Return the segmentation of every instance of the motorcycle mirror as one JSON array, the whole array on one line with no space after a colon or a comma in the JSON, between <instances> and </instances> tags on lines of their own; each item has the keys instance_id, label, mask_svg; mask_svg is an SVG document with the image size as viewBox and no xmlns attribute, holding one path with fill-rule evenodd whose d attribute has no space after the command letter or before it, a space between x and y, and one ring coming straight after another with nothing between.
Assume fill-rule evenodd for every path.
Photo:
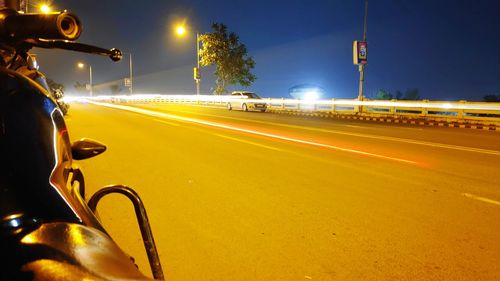
<instances>
[{"instance_id":1,"label":"motorcycle mirror","mask_svg":"<svg viewBox=\"0 0 500 281\"><path fill-rule=\"evenodd\" d=\"M83 138L85 139L81 139L74 142L73 143L71 147L73 159L77 160L81 160L90 158L98 155L104 152L107 148L105 145L94 140Z\"/></svg>"}]
</instances>

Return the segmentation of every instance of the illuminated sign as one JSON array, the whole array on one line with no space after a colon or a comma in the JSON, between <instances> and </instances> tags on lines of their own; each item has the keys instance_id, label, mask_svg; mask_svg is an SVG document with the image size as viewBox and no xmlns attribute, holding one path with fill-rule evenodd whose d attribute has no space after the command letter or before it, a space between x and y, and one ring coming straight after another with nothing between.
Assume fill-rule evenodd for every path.
<instances>
[{"instance_id":1,"label":"illuminated sign","mask_svg":"<svg viewBox=\"0 0 500 281\"><path fill-rule=\"evenodd\" d=\"M353 63L356 65L363 64L367 64L367 42L365 41L353 41Z\"/></svg>"}]
</instances>

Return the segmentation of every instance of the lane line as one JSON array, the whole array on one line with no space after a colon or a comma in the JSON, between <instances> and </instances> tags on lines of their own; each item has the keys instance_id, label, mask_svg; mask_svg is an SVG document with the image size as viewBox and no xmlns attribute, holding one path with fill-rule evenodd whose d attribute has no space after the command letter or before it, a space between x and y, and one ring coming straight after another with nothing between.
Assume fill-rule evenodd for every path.
<instances>
[{"instance_id":1,"label":"lane line","mask_svg":"<svg viewBox=\"0 0 500 281\"><path fill-rule=\"evenodd\" d=\"M169 122L164 120L153 118L151 118L152 120L162 123L178 127L180 126L180 124L172 123L174 122Z\"/></svg>"},{"instance_id":2,"label":"lane line","mask_svg":"<svg viewBox=\"0 0 500 281\"><path fill-rule=\"evenodd\" d=\"M239 142L256 146L268 149L282 152L284 150L273 147L261 144L254 142L232 137L225 135L213 133L211 134L222 138L223 138Z\"/></svg>"},{"instance_id":3,"label":"lane line","mask_svg":"<svg viewBox=\"0 0 500 281\"><path fill-rule=\"evenodd\" d=\"M468 198L469 198L480 201L496 205L500 206L500 202L498 201L483 197L482 197L467 193L462 193L462 195Z\"/></svg>"},{"instance_id":4,"label":"lane line","mask_svg":"<svg viewBox=\"0 0 500 281\"><path fill-rule=\"evenodd\" d=\"M253 130L245 129L224 124L192 118L169 114L168 113L158 112L150 110L127 106L89 101L89 103L101 106L123 110L151 116L172 119L186 122L200 124L220 128L241 132L287 141L319 147L361 155L383 159L395 161L410 164L417 164L417 162L409 160L378 154L352 149L310 141L299 139L291 138L274 134L271 134Z\"/></svg>"},{"instance_id":5,"label":"lane line","mask_svg":"<svg viewBox=\"0 0 500 281\"><path fill-rule=\"evenodd\" d=\"M500 151L470 147L455 145L431 142L408 139L395 137L375 135L360 133L348 132L336 130L325 129L308 127L297 125L284 124L280 123L266 121L254 120L249 119L215 115L209 114L200 113L188 111L182 111L184 112L199 115L207 116L230 119L249 122L278 126L291 128L335 134L358 137L405 143L417 145L427 146L437 148L442 148L470 152L493 155L500 156ZM410 129L419 130L421 129L408 128L404 129ZM344 125L347 126L356 126L354 125Z\"/></svg>"}]
</instances>

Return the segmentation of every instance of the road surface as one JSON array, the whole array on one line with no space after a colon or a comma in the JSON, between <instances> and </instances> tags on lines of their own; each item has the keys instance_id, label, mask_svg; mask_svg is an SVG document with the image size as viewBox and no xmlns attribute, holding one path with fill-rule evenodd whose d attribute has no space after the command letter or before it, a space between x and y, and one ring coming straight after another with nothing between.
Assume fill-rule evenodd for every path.
<instances>
[{"instance_id":1,"label":"road surface","mask_svg":"<svg viewBox=\"0 0 500 281\"><path fill-rule=\"evenodd\" d=\"M500 133L480 130L415 126L301 117L191 106L163 105L120 106L72 103L67 119L71 140L86 137L101 141L108 145L108 151L96 158L78 162L86 176L88 196L104 185L119 183L136 188L146 205L167 280L500 280ZM104 199L98 209L100 218L123 249L135 257L141 270L151 276L131 206L118 194Z\"/></svg>"}]
</instances>

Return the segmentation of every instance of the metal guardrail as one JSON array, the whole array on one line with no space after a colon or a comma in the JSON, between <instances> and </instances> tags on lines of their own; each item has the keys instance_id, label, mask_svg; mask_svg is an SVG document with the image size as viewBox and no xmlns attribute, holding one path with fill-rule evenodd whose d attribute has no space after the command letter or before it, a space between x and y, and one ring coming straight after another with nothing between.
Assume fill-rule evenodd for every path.
<instances>
[{"instance_id":1,"label":"metal guardrail","mask_svg":"<svg viewBox=\"0 0 500 281\"><path fill-rule=\"evenodd\" d=\"M268 111L277 112L297 112L313 114L340 115L350 115L395 118L409 118L439 121L480 124L500 126L500 102L436 101L425 100L417 101L389 100L366 100L362 101L347 99L315 100L305 100L277 98L247 99L235 98L230 96L198 95L167 95L154 94L150 95L97 96L93 97L77 97L68 99L87 99L119 103L171 103L225 106L229 102L266 102Z\"/></svg>"}]
</instances>

